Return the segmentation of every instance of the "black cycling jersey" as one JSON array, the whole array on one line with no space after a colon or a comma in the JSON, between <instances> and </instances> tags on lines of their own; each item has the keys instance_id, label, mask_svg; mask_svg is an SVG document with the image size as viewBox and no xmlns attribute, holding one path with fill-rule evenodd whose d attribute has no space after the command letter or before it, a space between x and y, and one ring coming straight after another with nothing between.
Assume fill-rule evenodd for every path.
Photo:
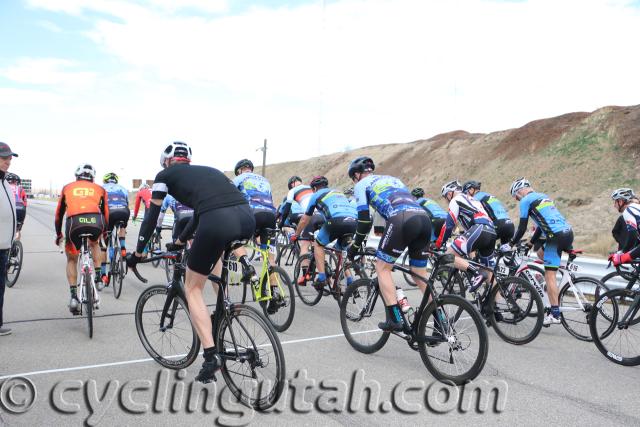
<instances>
[{"instance_id":1,"label":"black cycling jersey","mask_svg":"<svg viewBox=\"0 0 640 427\"><path fill-rule=\"evenodd\" d=\"M172 195L176 200L183 204L191 207L199 214L218 208L247 204L246 199L229 178L215 168L185 164L175 164L157 173L152 189L152 199L164 199L167 193Z\"/></svg>"}]
</instances>

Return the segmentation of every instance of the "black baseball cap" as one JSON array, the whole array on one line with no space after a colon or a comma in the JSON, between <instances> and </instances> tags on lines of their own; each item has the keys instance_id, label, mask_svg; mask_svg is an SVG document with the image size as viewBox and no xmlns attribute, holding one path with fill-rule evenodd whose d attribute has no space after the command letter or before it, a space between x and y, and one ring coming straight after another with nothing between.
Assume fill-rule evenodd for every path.
<instances>
[{"instance_id":1,"label":"black baseball cap","mask_svg":"<svg viewBox=\"0 0 640 427\"><path fill-rule=\"evenodd\" d=\"M18 154L14 153L10 148L9 145L3 142L0 142L0 157L6 157L11 156L18 157Z\"/></svg>"}]
</instances>

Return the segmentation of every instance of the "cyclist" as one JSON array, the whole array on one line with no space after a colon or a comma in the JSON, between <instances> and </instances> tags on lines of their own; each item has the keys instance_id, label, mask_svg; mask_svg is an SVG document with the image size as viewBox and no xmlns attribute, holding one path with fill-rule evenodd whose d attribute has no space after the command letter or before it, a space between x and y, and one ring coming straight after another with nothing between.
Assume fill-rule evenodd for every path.
<instances>
[{"instance_id":1,"label":"cyclist","mask_svg":"<svg viewBox=\"0 0 640 427\"><path fill-rule=\"evenodd\" d=\"M5 178L12 190L15 201L17 229L16 234L16 240L20 240L22 226L26 217L27 201L27 196L25 191L21 185L21 180L19 176L13 173L7 173Z\"/></svg>"},{"instance_id":2,"label":"cyclist","mask_svg":"<svg viewBox=\"0 0 640 427\"><path fill-rule=\"evenodd\" d=\"M276 211L272 199L271 186L266 178L258 174L254 173L254 165L249 159L242 159L235 164L234 172L236 176L232 183L240 190L248 202L253 211L256 224L255 235L259 238L261 250L267 249L268 229L275 229L276 225ZM243 266L243 279L247 279L255 275L255 269L248 261L246 253L246 249L243 247L236 250L235 254ZM277 301L272 299L269 305L272 309L277 306ZM273 254L269 253L269 261L271 265L275 264ZM271 283L276 284L274 275Z\"/></svg>"},{"instance_id":3,"label":"cyclist","mask_svg":"<svg viewBox=\"0 0 640 427\"><path fill-rule=\"evenodd\" d=\"M98 240L103 234L109 221L108 197L105 189L93 182L97 171L89 164L80 164L75 172L76 181L69 183L63 187L57 206L55 216L56 245L59 246L63 238L62 229L63 218L66 214L65 239L66 243L65 248L67 263L66 271L71 295L69 307L72 314L79 314L80 303L77 298L77 263L82 240L79 236L83 234L91 234L89 245L93 255L95 269L98 274L100 267L100 250ZM99 296L96 294L96 305L99 305Z\"/></svg>"},{"instance_id":4,"label":"cyclist","mask_svg":"<svg viewBox=\"0 0 640 427\"><path fill-rule=\"evenodd\" d=\"M316 208L324 219L324 224L317 235L314 250L314 255L317 273L316 288L320 290L324 288L326 280L324 247L337 240L335 248L339 250L345 249L356 230L357 212L342 192L328 188L328 179L323 176L316 176L311 180L310 185L314 193L310 200L304 216L301 219L297 227L296 235L300 234L312 220ZM353 278L349 275L347 279L347 286L352 283Z\"/></svg>"},{"instance_id":5,"label":"cyclist","mask_svg":"<svg viewBox=\"0 0 640 427\"><path fill-rule=\"evenodd\" d=\"M474 180L469 180L463 186L463 192L481 202L484 209L494 223L496 233L498 238L502 244L507 244L513 236L515 232L515 227L508 214L503 204L496 198L492 195L481 191L481 183Z\"/></svg>"},{"instance_id":6,"label":"cyclist","mask_svg":"<svg viewBox=\"0 0 640 427\"><path fill-rule=\"evenodd\" d=\"M427 250L431 235L431 226L428 216L416 202L405 185L395 177L372 174L376 166L371 158L364 156L353 159L348 168L348 175L355 184L354 191L356 197L358 218L356 232L353 244L349 247L348 256L352 260L360 249L364 239L371 229L372 222L369 210L369 205L387 222L376 253L376 268L380 289L385 303L387 320L378 324L379 328L386 331L406 331L408 325L404 318L398 299L398 294L393 282L392 267L399 256L408 246L411 269L422 276L426 276ZM417 281L422 293L426 288L426 284Z\"/></svg>"},{"instance_id":7,"label":"cyclist","mask_svg":"<svg viewBox=\"0 0 640 427\"><path fill-rule=\"evenodd\" d=\"M614 191L611 196L614 202L614 206L622 215L627 227L627 238L620 250L609 257L614 266L618 266L622 264L629 263L633 260L640 257L640 204L632 189L628 188L621 188Z\"/></svg>"},{"instance_id":8,"label":"cyclist","mask_svg":"<svg viewBox=\"0 0 640 427\"><path fill-rule=\"evenodd\" d=\"M633 203L638 204L640 203L640 201L631 188L621 188L613 192L611 197L614 201L614 206L619 213L621 213L612 230L612 234L618 245L618 251L627 251L631 248L640 244L636 230L632 227L628 227L626 218L624 214L626 207Z\"/></svg>"},{"instance_id":9,"label":"cyclist","mask_svg":"<svg viewBox=\"0 0 640 427\"><path fill-rule=\"evenodd\" d=\"M288 182L289 191L282 215L281 224L289 217L291 211L291 207L294 202L298 203L305 213L313 194L313 191L310 186L302 184L302 179L298 176L291 176ZM308 254L314 232L321 227L324 221L320 214L316 212L312 217L305 228L299 234L295 234L291 236L292 243L299 239L300 245L300 256ZM308 263L304 263L306 264L301 266L302 271L298 280L298 284L303 284L307 273Z\"/></svg>"},{"instance_id":10,"label":"cyclist","mask_svg":"<svg viewBox=\"0 0 640 427\"><path fill-rule=\"evenodd\" d=\"M109 213L109 218L107 230L111 234L116 224L121 223L122 225L120 229L118 238L119 242L119 246L122 256L126 256L125 238L126 236L126 228L128 224L130 213L129 207L128 192L124 187L118 184L119 178L117 174L110 172L103 176L103 187L107 193ZM106 249L102 251L101 266L101 278L97 282L99 291L109 284L106 265ZM116 248L111 249L116 251Z\"/></svg>"},{"instance_id":11,"label":"cyclist","mask_svg":"<svg viewBox=\"0 0 640 427\"><path fill-rule=\"evenodd\" d=\"M430 219L432 232L431 241L435 242L440 233L448 215L446 211L440 207L440 205L432 199L424 197L424 189L417 187L412 190L411 194L415 198L417 203L425 210Z\"/></svg>"},{"instance_id":12,"label":"cyclist","mask_svg":"<svg viewBox=\"0 0 640 427\"><path fill-rule=\"evenodd\" d=\"M204 363L195 380L206 383L215 378L215 372L221 368L222 360L218 352L223 350L222 346L217 350L213 339L211 319L203 297L203 290L207 277L222 255L226 245L235 240L250 239L255 231L255 218L244 196L223 173L216 169L205 166L190 165L192 154L191 148L185 142L173 142L163 150L160 160L163 170L158 173L154 182L149 212L141 225L136 251L127 255L127 264L132 269L140 261L142 252L154 231L164 198L168 193L181 203L193 207L194 215L189 227L184 230L176 242L179 245L186 241L191 227L195 227L195 236L189 253L185 282L185 291L191 319L204 348Z\"/></svg>"},{"instance_id":13,"label":"cyclist","mask_svg":"<svg viewBox=\"0 0 640 427\"><path fill-rule=\"evenodd\" d=\"M132 220L135 223L140 208L141 202L144 203L145 209L144 218L146 218L147 213L150 207L150 202L152 193L149 184L144 183L140 186L136 195L134 208L134 212Z\"/></svg>"},{"instance_id":14,"label":"cyclist","mask_svg":"<svg viewBox=\"0 0 640 427\"><path fill-rule=\"evenodd\" d=\"M497 237L495 232L494 225L479 201L463 193L463 189L458 181L454 180L443 185L441 193L443 198L449 202L449 214L436 243L436 247L442 247L447 241L457 225L465 232L449 245L448 252L455 256L454 267L462 271L467 271L473 274L469 290L474 293L486 280L490 279L490 272L469 263L465 257L469 257L472 252L476 252L480 263L488 267L493 267L495 263L494 249Z\"/></svg>"},{"instance_id":15,"label":"cyclist","mask_svg":"<svg viewBox=\"0 0 640 427\"><path fill-rule=\"evenodd\" d=\"M516 245L526 232L528 220L530 215L538 227L531 241L537 240L538 236L544 236L545 241L542 247L545 272L545 280L547 284L547 290L551 306L551 314L545 317L544 325L561 324L560 315L556 274L559 267L562 252L571 250L573 242L573 232L571 227L555 206L554 202L545 194L534 192L529 181L522 177L514 181L510 189L511 195L519 201L520 219L517 231L510 241L510 245Z\"/></svg>"},{"instance_id":16,"label":"cyclist","mask_svg":"<svg viewBox=\"0 0 640 427\"><path fill-rule=\"evenodd\" d=\"M156 225L156 233L161 233L165 215L167 210L171 209L174 215L174 221L172 229L172 241L175 242L187 226L193 217L194 211L193 209L179 202L171 195L167 195L162 203L159 216Z\"/></svg>"},{"instance_id":17,"label":"cyclist","mask_svg":"<svg viewBox=\"0 0 640 427\"><path fill-rule=\"evenodd\" d=\"M351 187L345 187L343 191L343 193L347 198L349 202L356 210L357 212L357 205L356 200L354 194L354 188L350 186Z\"/></svg>"},{"instance_id":18,"label":"cyclist","mask_svg":"<svg viewBox=\"0 0 640 427\"><path fill-rule=\"evenodd\" d=\"M282 224L282 228L287 232L289 236L294 234L294 228L298 223L301 217L304 213L302 209L297 201L293 201L291 205L290 212L288 216ZM280 223L286 202L287 196L285 195L276 213L276 219L277 223Z\"/></svg>"}]
</instances>

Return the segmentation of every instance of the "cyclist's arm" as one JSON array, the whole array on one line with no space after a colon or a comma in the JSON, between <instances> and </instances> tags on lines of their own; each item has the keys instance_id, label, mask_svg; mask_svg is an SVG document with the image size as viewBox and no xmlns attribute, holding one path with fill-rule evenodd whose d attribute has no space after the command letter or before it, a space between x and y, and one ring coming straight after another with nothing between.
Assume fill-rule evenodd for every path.
<instances>
[{"instance_id":1,"label":"cyclist's arm","mask_svg":"<svg viewBox=\"0 0 640 427\"><path fill-rule=\"evenodd\" d=\"M65 192L63 188L56 210L55 217L55 227L56 235L62 235L62 220L64 216L66 209Z\"/></svg>"},{"instance_id":2,"label":"cyclist's arm","mask_svg":"<svg viewBox=\"0 0 640 427\"><path fill-rule=\"evenodd\" d=\"M282 226L287 219L291 211L291 202L287 201L284 206L283 208L281 217L280 222L280 226Z\"/></svg>"},{"instance_id":3,"label":"cyclist's arm","mask_svg":"<svg viewBox=\"0 0 640 427\"><path fill-rule=\"evenodd\" d=\"M194 213L194 214L189 221L182 231L178 238L176 242L179 243L185 243L192 238L194 232L198 224L199 220L199 216Z\"/></svg>"},{"instance_id":4,"label":"cyclist's arm","mask_svg":"<svg viewBox=\"0 0 640 427\"><path fill-rule=\"evenodd\" d=\"M449 204L449 212L444 225L441 229L440 234L436 242L436 247L440 247L446 243L457 225L457 219L459 212L459 207L456 201L452 199Z\"/></svg>"},{"instance_id":5,"label":"cyclist's arm","mask_svg":"<svg viewBox=\"0 0 640 427\"><path fill-rule=\"evenodd\" d=\"M488 196L484 196L480 201L487 214L494 223L496 220L496 216L493 210L493 209L487 201L491 198Z\"/></svg>"},{"instance_id":6,"label":"cyclist's arm","mask_svg":"<svg viewBox=\"0 0 640 427\"><path fill-rule=\"evenodd\" d=\"M107 193L103 188L103 192L100 203L100 209L105 219L105 225L109 225L109 219L108 198Z\"/></svg>"},{"instance_id":7,"label":"cyclist's arm","mask_svg":"<svg viewBox=\"0 0 640 427\"><path fill-rule=\"evenodd\" d=\"M27 207L27 195L24 189L21 188L21 191L20 196L22 200L25 207Z\"/></svg>"},{"instance_id":8,"label":"cyclist's arm","mask_svg":"<svg viewBox=\"0 0 640 427\"><path fill-rule=\"evenodd\" d=\"M515 233L510 242L511 246L517 244L522 238L526 232L528 224L529 214L529 209L532 200L530 200L525 197L524 199L520 200L520 218L518 227Z\"/></svg>"},{"instance_id":9,"label":"cyclist's arm","mask_svg":"<svg viewBox=\"0 0 640 427\"><path fill-rule=\"evenodd\" d=\"M638 239L634 239L633 236L638 236L638 224L636 219L634 215L627 209L623 213L623 218L626 224L627 231L626 233L627 237L623 248L623 252L636 251L640 246L636 246L638 242ZM636 254L632 256L637 258L640 254Z\"/></svg>"},{"instance_id":10,"label":"cyclist's arm","mask_svg":"<svg viewBox=\"0 0 640 427\"><path fill-rule=\"evenodd\" d=\"M136 255L140 256L144 250L145 247L151 236L155 230L155 225L157 224L157 220L160 213L160 208L162 204L163 199L155 199L151 199L151 201L148 214L141 224L140 229L138 241L136 249Z\"/></svg>"},{"instance_id":11,"label":"cyclist's arm","mask_svg":"<svg viewBox=\"0 0 640 427\"><path fill-rule=\"evenodd\" d=\"M139 211L141 200L140 190L136 195L134 210L133 219L135 220L137 217Z\"/></svg>"},{"instance_id":12,"label":"cyclist's arm","mask_svg":"<svg viewBox=\"0 0 640 427\"><path fill-rule=\"evenodd\" d=\"M309 223L311 219L311 215L306 214L304 215L303 215L301 219L300 219L295 232L296 235L299 236Z\"/></svg>"}]
</instances>

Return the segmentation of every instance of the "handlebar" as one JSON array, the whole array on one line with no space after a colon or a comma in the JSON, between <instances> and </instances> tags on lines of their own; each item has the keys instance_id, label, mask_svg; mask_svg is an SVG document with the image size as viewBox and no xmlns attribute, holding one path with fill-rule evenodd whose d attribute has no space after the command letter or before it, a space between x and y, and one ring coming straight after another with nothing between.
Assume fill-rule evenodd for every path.
<instances>
[{"instance_id":1,"label":"handlebar","mask_svg":"<svg viewBox=\"0 0 640 427\"><path fill-rule=\"evenodd\" d=\"M162 252L150 257L138 261L138 264L143 264L163 259L176 259L179 253L170 251L165 251L167 252ZM136 266L135 266L130 268L130 269L138 279L143 283L148 283L148 280L143 277L138 271Z\"/></svg>"}]
</instances>

